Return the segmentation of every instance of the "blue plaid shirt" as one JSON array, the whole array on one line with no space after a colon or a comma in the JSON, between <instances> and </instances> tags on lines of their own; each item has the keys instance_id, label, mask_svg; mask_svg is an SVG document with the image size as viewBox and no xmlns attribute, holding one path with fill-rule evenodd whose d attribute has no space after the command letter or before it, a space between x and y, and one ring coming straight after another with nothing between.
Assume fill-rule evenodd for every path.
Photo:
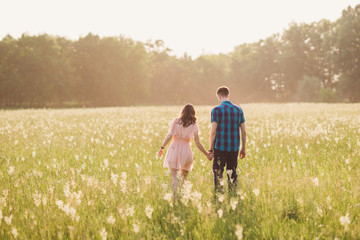
<instances>
[{"instance_id":1,"label":"blue plaid shirt","mask_svg":"<svg viewBox=\"0 0 360 240\"><path fill-rule=\"evenodd\" d=\"M240 145L240 124L245 123L244 113L241 108L233 104L229 101L223 101L220 105L214 108L211 113L211 122L217 122L217 127L215 140L215 144L214 148L221 151L232 152L239 151Z\"/></svg>"}]
</instances>

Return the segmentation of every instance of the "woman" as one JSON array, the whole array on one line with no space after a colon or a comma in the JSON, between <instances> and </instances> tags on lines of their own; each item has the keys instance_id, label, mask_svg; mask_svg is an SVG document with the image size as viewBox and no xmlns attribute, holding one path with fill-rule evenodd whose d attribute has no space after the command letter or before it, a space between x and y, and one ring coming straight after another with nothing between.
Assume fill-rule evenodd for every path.
<instances>
[{"instance_id":1,"label":"woman","mask_svg":"<svg viewBox=\"0 0 360 240\"><path fill-rule=\"evenodd\" d=\"M199 137L200 132L198 127L196 123L195 110L192 104L188 104L184 106L184 107L179 118L176 118L171 121L169 131L163 142L158 154L160 158L163 153L165 146L173 139L166 154L164 161L164 167L168 167L171 171L172 180L171 187L175 195L178 187L177 171L181 170L181 175L184 181L186 180L187 174L192 169L193 165L193 158L192 151L190 145L190 140L194 139L196 145L199 150L208 158L213 158L212 154L207 152L203 146L200 142Z\"/></svg>"}]
</instances>

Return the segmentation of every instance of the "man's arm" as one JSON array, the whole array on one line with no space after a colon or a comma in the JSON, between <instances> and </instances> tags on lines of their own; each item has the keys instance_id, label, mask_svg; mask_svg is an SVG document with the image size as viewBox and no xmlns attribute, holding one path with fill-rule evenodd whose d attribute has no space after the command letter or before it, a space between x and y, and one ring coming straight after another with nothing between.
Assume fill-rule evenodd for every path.
<instances>
[{"instance_id":1,"label":"man's arm","mask_svg":"<svg viewBox=\"0 0 360 240\"><path fill-rule=\"evenodd\" d=\"M209 150L214 150L215 139L216 135L217 126L217 122L212 122L211 129L210 137Z\"/></svg>"},{"instance_id":2,"label":"man's arm","mask_svg":"<svg viewBox=\"0 0 360 240\"><path fill-rule=\"evenodd\" d=\"M246 134L245 123L242 123L240 126L241 135L242 139L242 146L240 152L240 157L241 159L245 157L246 155Z\"/></svg>"}]
</instances>

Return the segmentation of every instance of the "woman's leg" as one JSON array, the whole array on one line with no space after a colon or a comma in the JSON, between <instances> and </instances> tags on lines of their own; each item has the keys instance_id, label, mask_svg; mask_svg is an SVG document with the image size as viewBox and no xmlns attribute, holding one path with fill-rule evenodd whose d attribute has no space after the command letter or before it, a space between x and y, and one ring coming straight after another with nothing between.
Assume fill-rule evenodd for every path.
<instances>
[{"instance_id":1,"label":"woman's leg","mask_svg":"<svg viewBox=\"0 0 360 240\"><path fill-rule=\"evenodd\" d=\"M183 183L186 179L187 181L187 178L189 171L182 169L181 172L182 181Z\"/></svg>"},{"instance_id":2,"label":"woman's leg","mask_svg":"<svg viewBox=\"0 0 360 240\"><path fill-rule=\"evenodd\" d=\"M178 186L177 170L175 169L171 169L171 173L172 179L171 188L174 193L175 194L176 194Z\"/></svg>"}]
</instances>

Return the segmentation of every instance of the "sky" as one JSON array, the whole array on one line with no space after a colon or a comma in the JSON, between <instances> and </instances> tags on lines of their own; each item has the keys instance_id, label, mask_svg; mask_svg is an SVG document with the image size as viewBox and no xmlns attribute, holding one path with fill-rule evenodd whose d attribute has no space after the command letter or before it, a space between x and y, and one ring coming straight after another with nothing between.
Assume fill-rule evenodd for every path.
<instances>
[{"instance_id":1,"label":"sky","mask_svg":"<svg viewBox=\"0 0 360 240\"><path fill-rule=\"evenodd\" d=\"M31 35L47 34L64 37L75 40L85 36L90 32L102 37L109 36L122 36L143 42L150 40L163 40L166 47L172 49L171 55L181 56L185 53L195 58L202 54L212 54L227 53L233 51L234 47L243 43L255 42L276 33L281 33L288 27L291 22L304 23L310 23L325 19L334 21L341 17L342 9L360 4L360 0L220 0L67 0L0 0L0 39L9 34L17 39L24 33Z\"/></svg>"}]
</instances>

